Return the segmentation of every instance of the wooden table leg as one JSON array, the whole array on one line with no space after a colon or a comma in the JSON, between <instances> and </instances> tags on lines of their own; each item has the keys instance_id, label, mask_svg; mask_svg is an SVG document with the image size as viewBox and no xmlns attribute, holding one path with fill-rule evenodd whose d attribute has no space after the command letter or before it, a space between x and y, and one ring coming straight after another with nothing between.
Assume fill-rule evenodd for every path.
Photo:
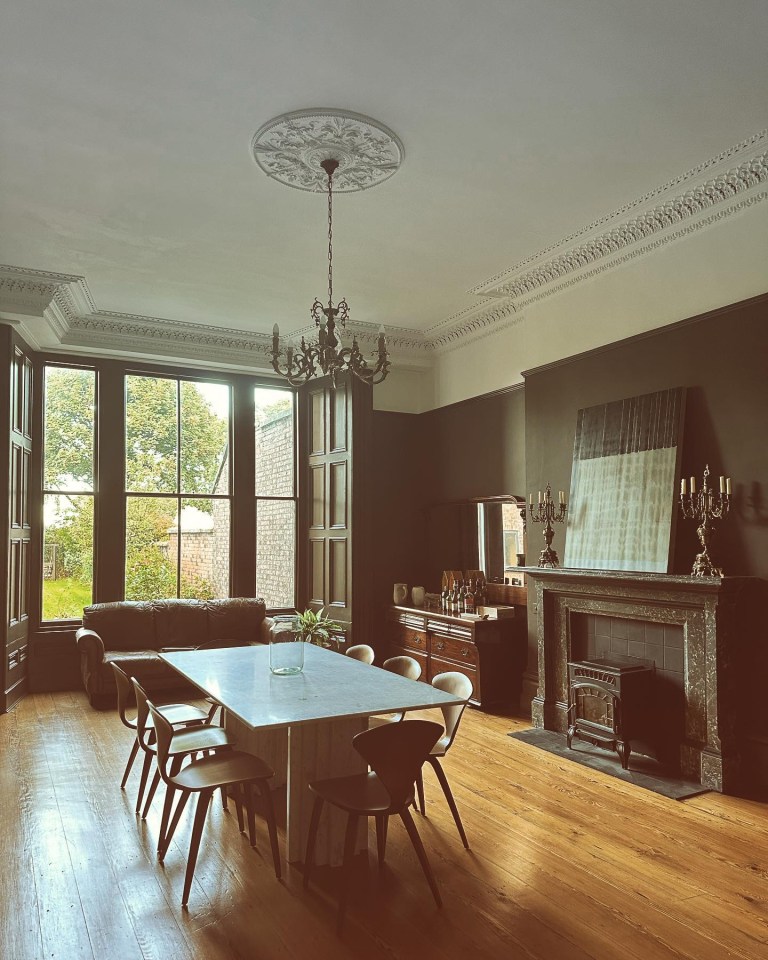
<instances>
[{"instance_id":1,"label":"wooden table leg","mask_svg":"<svg viewBox=\"0 0 768 960\"><path fill-rule=\"evenodd\" d=\"M368 718L338 719L295 725L288 730L250 729L231 714L227 714L226 728L236 741L236 747L261 757L274 768L276 774L269 782L273 789L287 783L286 847L285 854L288 862L303 862L313 799L308 787L310 781L366 772L367 766L351 744L352 737L368 727ZM344 813L326 804L318 833L314 864L337 866L342 865L346 817ZM367 824L361 820L355 852L367 849Z\"/></svg>"}]
</instances>

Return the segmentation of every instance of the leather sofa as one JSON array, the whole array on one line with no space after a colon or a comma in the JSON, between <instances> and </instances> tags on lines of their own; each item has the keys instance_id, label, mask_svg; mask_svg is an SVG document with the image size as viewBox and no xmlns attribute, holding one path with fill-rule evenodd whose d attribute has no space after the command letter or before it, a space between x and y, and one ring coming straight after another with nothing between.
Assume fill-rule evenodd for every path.
<instances>
[{"instance_id":1,"label":"leather sofa","mask_svg":"<svg viewBox=\"0 0 768 960\"><path fill-rule=\"evenodd\" d=\"M149 692L155 695L169 694L181 691L190 695L190 684L159 658L162 650L192 649L219 641L226 645L242 645L268 642L273 620L267 617L263 599L232 598L212 600L184 600L124 601L96 604L83 608L83 626L76 633L82 678L91 705L97 708L107 708L116 704L116 689L111 662L118 662L130 676L135 676Z\"/></svg>"}]
</instances>

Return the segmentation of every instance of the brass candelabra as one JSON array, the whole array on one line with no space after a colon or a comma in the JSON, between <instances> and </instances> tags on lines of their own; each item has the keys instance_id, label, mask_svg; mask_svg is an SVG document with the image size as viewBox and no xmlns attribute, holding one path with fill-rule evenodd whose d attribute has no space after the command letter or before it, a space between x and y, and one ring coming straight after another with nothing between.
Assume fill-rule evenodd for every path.
<instances>
[{"instance_id":1,"label":"brass candelabra","mask_svg":"<svg viewBox=\"0 0 768 960\"><path fill-rule=\"evenodd\" d=\"M697 533L703 550L695 556L691 577L705 577L722 576L722 570L714 565L709 553L709 548L714 532L712 521L724 518L729 512L731 496L731 478L723 476L719 478L720 491L718 495L709 486L710 467L706 465L704 470L702 488L697 492L695 477L690 476L690 493L685 479L681 479L680 498L680 506L683 517L698 522Z\"/></svg>"},{"instance_id":2,"label":"brass candelabra","mask_svg":"<svg viewBox=\"0 0 768 960\"><path fill-rule=\"evenodd\" d=\"M554 501L551 496L551 486L547 484L545 494L543 498L540 490L538 496L538 505L535 510L533 494L529 497L528 521L544 524L543 534L546 544L545 549L541 551L538 567L559 568L559 559L557 553L551 546L554 535L553 523L564 522L567 506L563 490L558 492L559 508L556 513Z\"/></svg>"}]
</instances>

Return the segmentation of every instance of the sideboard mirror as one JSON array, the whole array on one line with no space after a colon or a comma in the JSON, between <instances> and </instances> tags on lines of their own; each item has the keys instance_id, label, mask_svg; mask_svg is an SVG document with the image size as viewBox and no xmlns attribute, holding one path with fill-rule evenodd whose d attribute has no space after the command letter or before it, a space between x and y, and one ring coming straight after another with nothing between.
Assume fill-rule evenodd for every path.
<instances>
[{"instance_id":1,"label":"sideboard mirror","mask_svg":"<svg viewBox=\"0 0 768 960\"><path fill-rule=\"evenodd\" d=\"M516 569L525 564L526 543L525 530L525 499L514 494L433 504L427 511L427 581L431 589L439 589L443 569L482 570L489 582L503 583L507 580L512 583L523 578Z\"/></svg>"}]
</instances>

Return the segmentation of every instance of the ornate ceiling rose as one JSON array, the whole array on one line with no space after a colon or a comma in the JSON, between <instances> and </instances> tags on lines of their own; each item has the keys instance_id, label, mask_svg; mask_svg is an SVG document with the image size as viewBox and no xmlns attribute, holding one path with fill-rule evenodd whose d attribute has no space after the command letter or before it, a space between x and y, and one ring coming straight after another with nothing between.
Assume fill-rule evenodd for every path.
<instances>
[{"instance_id":1,"label":"ornate ceiling rose","mask_svg":"<svg viewBox=\"0 0 768 960\"><path fill-rule=\"evenodd\" d=\"M404 148L396 134L384 125L369 117L344 110L320 108L313 108L283 114L262 125L252 138L251 148L255 161L268 176L287 186L310 192L327 192L328 179L320 164L324 159L338 160L338 167L333 177L335 193L348 193L368 189L390 178L399 168L404 157Z\"/></svg>"}]
</instances>

